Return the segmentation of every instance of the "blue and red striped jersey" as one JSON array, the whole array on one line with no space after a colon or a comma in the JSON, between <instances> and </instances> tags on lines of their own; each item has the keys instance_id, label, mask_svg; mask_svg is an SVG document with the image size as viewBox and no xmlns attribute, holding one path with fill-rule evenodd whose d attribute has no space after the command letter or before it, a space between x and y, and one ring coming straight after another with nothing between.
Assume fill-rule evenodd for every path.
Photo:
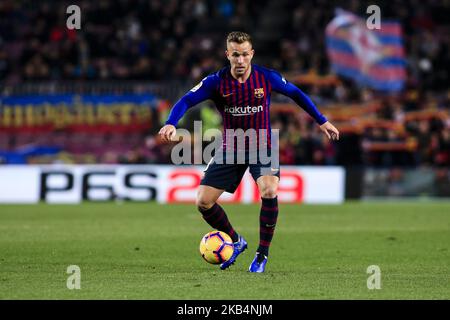
<instances>
[{"instance_id":1,"label":"blue and red striped jersey","mask_svg":"<svg viewBox=\"0 0 450 320\"><path fill-rule=\"evenodd\" d=\"M321 125L327 121L314 104L298 87L287 81L276 71L252 64L250 77L242 84L231 75L231 70L230 66L224 68L217 72L206 77L179 100L172 109L166 124L176 125L187 109L205 100L210 99L214 102L223 119L224 145L226 145L226 129L241 129L245 130L252 129L259 133L262 128L266 130L267 143L270 147L271 135L270 112L270 101L272 91L278 92L291 98Z\"/></svg>"}]
</instances>

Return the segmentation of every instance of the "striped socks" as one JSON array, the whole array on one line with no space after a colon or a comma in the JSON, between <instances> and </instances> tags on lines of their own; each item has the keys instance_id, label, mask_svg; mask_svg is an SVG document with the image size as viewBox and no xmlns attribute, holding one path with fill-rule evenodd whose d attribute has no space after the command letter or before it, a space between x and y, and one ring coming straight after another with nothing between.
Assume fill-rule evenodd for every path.
<instances>
[{"instance_id":1,"label":"striped socks","mask_svg":"<svg viewBox=\"0 0 450 320\"><path fill-rule=\"evenodd\" d=\"M277 220L278 214L278 204L277 197L272 199L262 198L262 205L260 213L260 239L259 246L257 252L266 256L268 256L269 248L274 232Z\"/></svg>"},{"instance_id":2,"label":"striped socks","mask_svg":"<svg viewBox=\"0 0 450 320\"><path fill-rule=\"evenodd\" d=\"M215 203L212 207L206 210L199 209L205 221L212 227L220 231L227 233L231 238L233 242L237 242L239 239L238 235L235 231L231 225L225 212L221 206Z\"/></svg>"}]
</instances>

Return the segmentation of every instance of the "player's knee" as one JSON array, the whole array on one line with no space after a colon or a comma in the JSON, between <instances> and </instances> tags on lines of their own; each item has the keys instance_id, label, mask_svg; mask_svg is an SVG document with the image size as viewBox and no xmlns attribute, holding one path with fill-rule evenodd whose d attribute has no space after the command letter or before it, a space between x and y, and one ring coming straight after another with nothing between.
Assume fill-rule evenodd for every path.
<instances>
[{"instance_id":1,"label":"player's knee","mask_svg":"<svg viewBox=\"0 0 450 320\"><path fill-rule=\"evenodd\" d=\"M277 195L277 186L275 185L265 185L261 188L260 193L262 198L272 199L276 197Z\"/></svg>"},{"instance_id":2,"label":"player's knee","mask_svg":"<svg viewBox=\"0 0 450 320\"><path fill-rule=\"evenodd\" d=\"M214 202L202 197L198 197L196 200L196 205L198 209L201 212L210 209L214 204Z\"/></svg>"}]
</instances>

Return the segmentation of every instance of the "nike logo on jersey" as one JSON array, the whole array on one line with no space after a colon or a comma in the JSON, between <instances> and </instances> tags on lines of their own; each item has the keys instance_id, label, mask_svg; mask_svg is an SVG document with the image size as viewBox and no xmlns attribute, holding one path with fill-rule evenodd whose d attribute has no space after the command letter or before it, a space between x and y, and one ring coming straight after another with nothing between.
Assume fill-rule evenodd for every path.
<instances>
[{"instance_id":1,"label":"nike logo on jersey","mask_svg":"<svg viewBox=\"0 0 450 320\"><path fill-rule=\"evenodd\" d=\"M230 96L234 94L234 92L232 92L228 94L224 94L221 96L226 97Z\"/></svg>"}]
</instances>

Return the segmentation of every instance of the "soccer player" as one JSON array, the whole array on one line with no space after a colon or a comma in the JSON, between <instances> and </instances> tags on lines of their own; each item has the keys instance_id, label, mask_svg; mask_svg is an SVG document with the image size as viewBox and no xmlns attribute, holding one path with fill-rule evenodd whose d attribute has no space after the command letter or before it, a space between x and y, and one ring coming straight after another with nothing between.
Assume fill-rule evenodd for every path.
<instances>
[{"instance_id":1,"label":"soccer player","mask_svg":"<svg viewBox=\"0 0 450 320\"><path fill-rule=\"evenodd\" d=\"M215 156L208 165L198 190L196 205L203 217L210 226L231 236L234 243L234 252L231 258L219 266L222 270L227 269L247 247L247 241L235 231L224 210L217 201L224 191L232 193L236 190L245 172L248 168L259 189L262 201L260 213L260 239L256 254L249 268L250 272L264 272L278 216L277 190L280 176L279 165L272 162L264 164L259 158L250 162L248 146L272 146L270 120L270 98L272 90L291 98L316 121L320 129L329 139L339 140L339 132L318 110L311 100L299 88L287 81L278 72L251 63L254 53L251 36L243 32L232 32L227 36L225 53L230 65L206 77L178 101L173 107L165 124L159 132L163 141L168 142L176 135L176 125L188 109L207 99L213 100L223 119L223 148L238 153L243 152L245 156L245 163L225 163ZM245 142L244 148L237 148L228 136L229 129L255 130L263 133L258 136L258 141Z\"/></svg>"}]
</instances>

